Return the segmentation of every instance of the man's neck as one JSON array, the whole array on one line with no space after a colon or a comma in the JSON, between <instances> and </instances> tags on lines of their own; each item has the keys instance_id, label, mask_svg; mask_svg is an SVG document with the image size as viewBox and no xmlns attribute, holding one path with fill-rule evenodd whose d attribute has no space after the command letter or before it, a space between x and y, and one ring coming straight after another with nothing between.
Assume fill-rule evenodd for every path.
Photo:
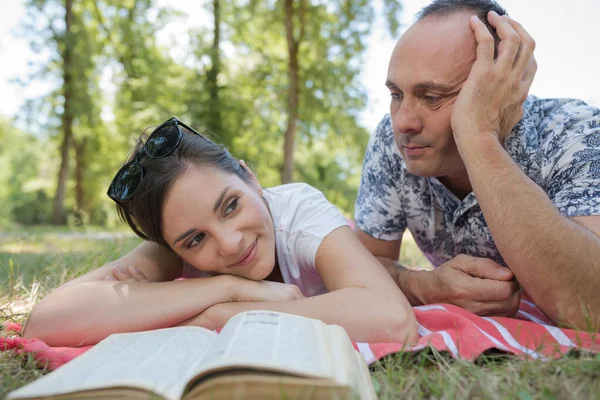
<instances>
[{"instance_id":1,"label":"man's neck","mask_svg":"<svg viewBox=\"0 0 600 400\"><path fill-rule=\"evenodd\" d=\"M450 191L459 199L462 200L469 194L472 192L472 187L468 175L465 170L465 175L439 177L438 180Z\"/></svg>"}]
</instances>

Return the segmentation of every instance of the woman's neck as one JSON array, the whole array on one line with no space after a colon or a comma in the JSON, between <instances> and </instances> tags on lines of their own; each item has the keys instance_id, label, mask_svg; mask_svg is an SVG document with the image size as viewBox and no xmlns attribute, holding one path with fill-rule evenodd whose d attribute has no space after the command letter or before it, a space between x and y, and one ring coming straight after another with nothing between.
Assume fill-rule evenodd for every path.
<instances>
[{"instance_id":1,"label":"woman's neck","mask_svg":"<svg viewBox=\"0 0 600 400\"><path fill-rule=\"evenodd\" d=\"M275 282L284 283L283 277L277 260L277 256L276 254L275 261L275 265L273 269L269 275L265 278L265 280Z\"/></svg>"}]
</instances>

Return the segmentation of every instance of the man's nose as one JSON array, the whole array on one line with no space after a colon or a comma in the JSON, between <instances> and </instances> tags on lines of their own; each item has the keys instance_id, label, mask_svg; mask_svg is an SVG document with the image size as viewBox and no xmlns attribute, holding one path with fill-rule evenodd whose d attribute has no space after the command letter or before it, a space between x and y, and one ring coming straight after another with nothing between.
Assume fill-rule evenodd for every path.
<instances>
[{"instance_id":1,"label":"man's nose","mask_svg":"<svg viewBox=\"0 0 600 400\"><path fill-rule=\"evenodd\" d=\"M422 129L422 121L419 112L419 105L415 98L405 97L398 108L392 116L394 127L394 133L398 134L402 133L406 134L415 133L420 133Z\"/></svg>"}]
</instances>

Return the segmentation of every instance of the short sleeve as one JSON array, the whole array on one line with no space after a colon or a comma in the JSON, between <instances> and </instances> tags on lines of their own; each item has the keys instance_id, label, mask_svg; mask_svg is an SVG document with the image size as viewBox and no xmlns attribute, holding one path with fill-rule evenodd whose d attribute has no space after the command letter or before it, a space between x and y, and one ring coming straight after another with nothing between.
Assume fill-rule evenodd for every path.
<instances>
[{"instance_id":1,"label":"short sleeve","mask_svg":"<svg viewBox=\"0 0 600 400\"><path fill-rule=\"evenodd\" d=\"M600 110L581 103L565 105L555 117L562 122L559 126L564 129L559 130L548 143L546 151L547 194L561 214L571 217L581 216L600 215Z\"/></svg>"},{"instance_id":2,"label":"short sleeve","mask_svg":"<svg viewBox=\"0 0 600 400\"><path fill-rule=\"evenodd\" d=\"M280 228L285 230L287 235L286 244L291 265L295 259L295 262L307 269L316 271L315 266L316 255L322 241L337 228L350 225L349 221L343 216L337 207L328 201L321 191L309 185L301 183L289 185L294 188L291 194L285 215L285 221Z\"/></svg>"},{"instance_id":3,"label":"short sleeve","mask_svg":"<svg viewBox=\"0 0 600 400\"><path fill-rule=\"evenodd\" d=\"M407 226L405 213L402 207L400 188L402 184L402 160L395 146L391 117L387 114L379 124L369 142L365 155L359 189L355 207L355 218L357 226L363 231L374 238L384 240L394 240L401 239L403 233Z\"/></svg>"}]
</instances>

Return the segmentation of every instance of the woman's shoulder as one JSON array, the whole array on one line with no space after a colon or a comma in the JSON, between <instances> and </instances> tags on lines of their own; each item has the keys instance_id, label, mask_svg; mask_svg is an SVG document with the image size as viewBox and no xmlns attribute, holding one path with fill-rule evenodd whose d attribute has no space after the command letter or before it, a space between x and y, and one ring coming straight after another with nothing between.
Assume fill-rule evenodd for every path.
<instances>
[{"instance_id":1,"label":"woman's shoulder","mask_svg":"<svg viewBox=\"0 0 600 400\"><path fill-rule=\"evenodd\" d=\"M300 182L285 184L268 188L265 189L265 196L278 197L293 197L297 196L318 195L325 197L321 191L306 183Z\"/></svg>"},{"instance_id":2,"label":"woman's shoulder","mask_svg":"<svg viewBox=\"0 0 600 400\"><path fill-rule=\"evenodd\" d=\"M276 230L281 230L297 234L310 234L323 238L333 228L342 225L347 225L347 221L337 207L328 201L321 191L305 183L291 183L270 188L265 190L264 195L270 207Z\"/></svg>"}]
</instances>

